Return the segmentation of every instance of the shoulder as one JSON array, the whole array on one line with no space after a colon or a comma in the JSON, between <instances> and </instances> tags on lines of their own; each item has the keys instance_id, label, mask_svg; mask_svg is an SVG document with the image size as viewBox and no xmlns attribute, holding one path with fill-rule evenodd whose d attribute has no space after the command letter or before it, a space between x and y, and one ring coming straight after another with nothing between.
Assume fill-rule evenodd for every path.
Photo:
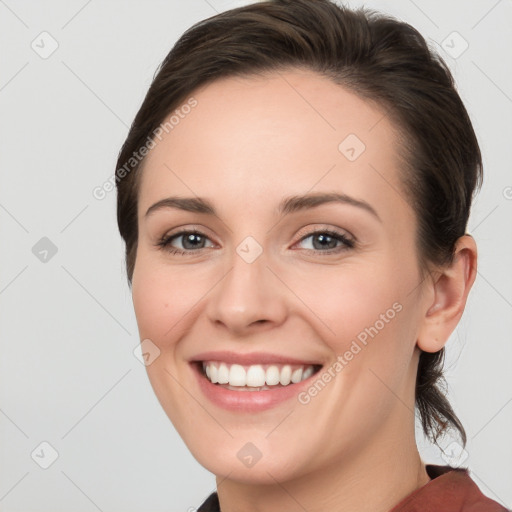
<instances>
[{"instance_id":1,"label":"shoulder","mask_svg":"<svg viewBox=\"0 0 512 512\"><path fill-rule=\"evenodd\" d=\"M468 468L453 468L448 466L426 465L427 471L431 478L430 482L418 489L408 496L389 512L511 512L497 502L484 495L471 477Z\"/></svg>"},{"instance_id":2,"label":"shoulder","mask_svg":"<svg viewBox=\"0 0 512 512\"><path fill-rule=\"evenodd\" d=\"M484 495L472 479L467 468L453 468L449 466L426 465L427 471L431 478L430 482L413 492L393 508L390 512L512 512L493 500ZM209 496L197 510L197 512L220 512L218 497L216 491Z\"/></svg>"}]
</instances>

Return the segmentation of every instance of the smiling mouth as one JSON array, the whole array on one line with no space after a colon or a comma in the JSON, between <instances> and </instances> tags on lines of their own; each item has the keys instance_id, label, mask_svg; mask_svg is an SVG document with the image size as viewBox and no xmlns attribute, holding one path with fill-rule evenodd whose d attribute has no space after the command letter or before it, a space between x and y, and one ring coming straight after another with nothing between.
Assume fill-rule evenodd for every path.
<instances>
[{"instance_id":1,"label":"smiling mouth","mask_svg":"<svg viewBox=\"0 0 512 512\"><path fill-rule=\"evenodd\" d=\"M197 364L202 375L212 384L228 389L238 391L263 391L292 386L308 379L315 374L319 372L322 367L320 364L262 364L246 365L232 364L220 361L199 361Z\"/></svg>"}]
</instances>

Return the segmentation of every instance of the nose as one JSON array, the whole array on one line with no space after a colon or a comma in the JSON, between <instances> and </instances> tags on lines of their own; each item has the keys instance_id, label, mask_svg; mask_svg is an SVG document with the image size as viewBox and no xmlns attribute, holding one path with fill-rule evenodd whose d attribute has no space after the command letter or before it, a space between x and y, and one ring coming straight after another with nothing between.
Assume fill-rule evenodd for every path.
<instances>
[{"instance_id":1,"label":"nose","mask_svg":"<svg viewBox=\"0 0 512 512\"><path fill-rule=\"evenodd\" d=\"M283 323L287 315L286 296L286 287L267 266L267 260L263 252L255 261L249 263L235 253L232 260L232 266L212 291L206 310L209 319L217 328L221 327L235 335L240 336L275 327Z\"/></svg>"}]
</instances>

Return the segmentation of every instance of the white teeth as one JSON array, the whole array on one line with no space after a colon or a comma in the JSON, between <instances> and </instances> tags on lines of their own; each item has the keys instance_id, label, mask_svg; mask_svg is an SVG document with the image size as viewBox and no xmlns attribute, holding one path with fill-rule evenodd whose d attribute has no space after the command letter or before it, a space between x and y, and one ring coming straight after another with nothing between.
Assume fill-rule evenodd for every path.
<instances>
[{"instance_id":1,"label":"white teeth","mask_svg":"<svg viewBox=\"0 0 512 512\"><path fill-rule=\"evenodd\" d=\"M267 385L275 385L279 383L280 379L280 372L278 367L276 366L271 366L267 369L266 374L266 381Z\"/></svg>"},{"instance_id":2,"label":"white teeth","mask_svg":"<svg viewBox=\"0 0 512 512\"><path fill-rule=\"evenodd\" d=\"M234 364L230 366L229 375L229 386L246 386L246 374L245 370L242 365Z\"/></svg>"},{"instance_id":3,"label":"white teeth","mask_svg":"<svg viewBox=\"0 0 512 512\"><path fill-rule=\"evenodd\" d=\"M210 375L209 377L212 383L217 383L218 381L218 371L217 366L213 365L209 365Z\"/></svg>"},{"instance_id":4,"label":"white teeth","mask_svg":"<svg viewBox=\"0 0 512 512\"><path fill-rule=\"evenodd\" d=\"M203 362L203 369L207 377L212 383L216 383L224 385L229 389L246 388L253 388L253 390L268 389L268 386L274 386L278 385L285 386L292 384L298 383L308 378L314 373L314 369L313 365L306 365L300 366L287 364L283 365L261 365L257 364L244 367L238 364L229 364L222 362Z\"/></svg>"},{"instance_id":5,"label":"white teeth","mask_svg":"<svg viewBox=\"0 0 512 512\"><path fill-rule=\"evenodd\" d=\"M226 388L231 390L238 391L247 391L251 392L252 391L259 391L272 389L267 386L256 387L242 386L244 387L226 385Z\"/></svg>"},{"instance_id":6,"label":"white teeth","mask_svg":"<svg viewBox=\"0 0 512 512\"><path fill-rule=\"evenodd\" d=\"M280 384L284 386L289 384L291 381L292 370L290 365L286 365L281 369L280 378Z\"/></svg>"},{"instance_id":7,"label":"white teeth","mask_svg":"<svg viewBox=\"0 0 512 512\"><path fill-rule=\"evenodd\" d=\"M253 387L260 387L265 385L266 373L261 365L253 365L249 367L246 376L246 385Z\"/></svg>"},{"instance_id":8,"label":"white teeth","mask_svg":"<svg viewBox=\"0 0 512 512\"><path fill-rule=\"evenodd\" d=\"M302 378L302 380L305 380L310 377L313 373L313 369L310 365L310 367L306 368L303 373Z\"/></svg>"},{"instance_id":9,"label":"white teeth","mask_svg":"<svg viewBox=\"0 0 512 512\"><path fill-rule=\"evenodd\" d=\"M228 384L229 380L230 371L226 364L225 363L221 363L218 368L217 380L219 384Z\"/></svg>"},{"instance_id":10,"label":"white teeth","mask_svg":"<svg viewBox=\"0 0 512 512\"><path fill-rule=\"evenodd\" d=\"M302 379L303 368L298 368L292 372L291 378L291 382L293 383L297 383L301 381Z\"/></svg>"}]
</instances>

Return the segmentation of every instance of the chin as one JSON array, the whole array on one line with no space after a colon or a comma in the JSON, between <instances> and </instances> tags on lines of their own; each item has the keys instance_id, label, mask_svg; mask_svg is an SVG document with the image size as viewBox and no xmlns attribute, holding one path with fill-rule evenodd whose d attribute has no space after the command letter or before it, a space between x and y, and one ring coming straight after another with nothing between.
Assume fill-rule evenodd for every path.
<instances>
[{"instance_id":1,"label":"chin","mask_svg":"<svg viewBox=\"0 0 512 512\"><path fill-rule=\"evenodd\" d=\"M254 436L255 442L241 440L241 436L221 442L211 438L211 443L205 444L204 440L209 438L206 433L200 442L196 439L187 439L186 443L191 453L201 466L220 478L225 478L246 484L273 485L277 482L288 481L310 472L312 458L301 449L302 456L298 452L297 446L287 446L277 442L273 443L269 440L265 440L263 435ZM244 436L245 440L250 437Z\"/></svg>"}]
</instances>

